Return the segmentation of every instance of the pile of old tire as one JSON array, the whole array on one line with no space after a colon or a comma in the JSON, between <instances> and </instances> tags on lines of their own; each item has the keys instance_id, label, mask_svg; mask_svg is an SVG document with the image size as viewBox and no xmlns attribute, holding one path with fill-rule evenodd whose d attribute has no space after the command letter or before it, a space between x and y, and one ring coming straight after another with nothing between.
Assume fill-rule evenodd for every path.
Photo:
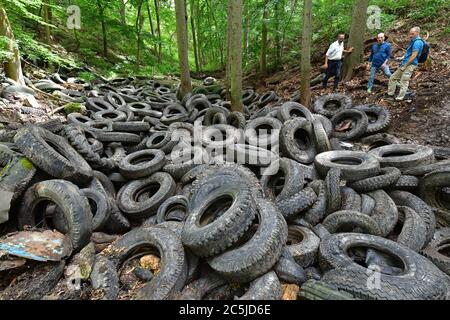
<instances>
[{"instance_id":1,"label":"pile of old tire","mask_svg":"<svg viewBox=\"0 0 450 320\"><path fill-rule=\"evenodd\" d=\"M259 96L252 88L244 92L244 113L232 111L231 106L220 94L189 94L179 101L176 90L151 79L116 78L84 92L87 115L70 114L65 124L57 121L23 127L14 133L13 140L0 145L0 188L14 193L7 223L1 234L32 228L51 228L67 235L73 247L73 256L57 264L42 263L49 267L33 277L38 286L17 291L17 280L0 292L0 298L33 299L219 299L281 299L283 283L300 286L299 297L305 299L447 299L449 295L449 261L450 165L448 160L437 161L433 149L423 146L396 144L385 136L371 136L369 152L342 150L334 128L348 117L339 113L353 110L351 131L365 123L361 136L384 130L384 124L368 132L371 107L352 107L348 97L336 95L318 98L314 114L296 101L285 102L272 91ZM161 262L157 271L131 264L147 255L158 256ZM71 269L82 266L80 289L64 290L72 278ZM140 283L131 290L127 282L131 277ZM339 104L335 114L327 109L331 104ZM195 133L197 124L203 125L201 135Z\"/></svg>"}]
</instances>

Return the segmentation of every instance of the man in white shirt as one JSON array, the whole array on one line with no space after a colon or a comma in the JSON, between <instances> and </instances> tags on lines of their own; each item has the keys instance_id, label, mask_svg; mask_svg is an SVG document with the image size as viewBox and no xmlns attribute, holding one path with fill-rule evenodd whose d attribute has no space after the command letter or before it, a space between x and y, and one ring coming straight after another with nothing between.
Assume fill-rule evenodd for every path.
<instances>
[{"instance_id":1,"label":"man in white shirt","mask_svg":"<svg viewBox=\"0 0 450 320\"><path fill-rule=\"evenodd\" d=\"M329 78L333 76L335 77L334 82L334 89L337 89L340 81L341 75L341 71L343 55L345 53L352 53L353 49L352 47L345 51L344 45L345 37L345 33L339 33L337 41L331 44L326 54L324 68L327 68L326 75L323 82L323 88L326 88Z\"/></svg>"}]
</instances>

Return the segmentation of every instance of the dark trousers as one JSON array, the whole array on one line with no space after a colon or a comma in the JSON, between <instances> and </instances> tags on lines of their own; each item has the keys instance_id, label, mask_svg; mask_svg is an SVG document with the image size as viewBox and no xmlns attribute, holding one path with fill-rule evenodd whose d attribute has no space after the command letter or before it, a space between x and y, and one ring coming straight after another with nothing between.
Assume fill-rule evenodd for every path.
<instances>
[{"instance_id":1,"label":"dark trousers","mask_svg":"<svg viewBox=\"0 0 450 320\"><path fill-rule=\"evenodd\" d=\"M328 63L328 67L326 73L326 75L323 82L323 85L326 89L328 81L330 77L334 76L334 88L337 89L340 81L341 75L342 60L330 60Z\"/></svg>"}]
</instances>

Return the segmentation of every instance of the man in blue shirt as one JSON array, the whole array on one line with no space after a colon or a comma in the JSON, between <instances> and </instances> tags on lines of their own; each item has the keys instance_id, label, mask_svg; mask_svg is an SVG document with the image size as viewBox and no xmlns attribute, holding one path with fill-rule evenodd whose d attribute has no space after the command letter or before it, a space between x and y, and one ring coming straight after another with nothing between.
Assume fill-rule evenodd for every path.
<instances>
[{"instance_id":1,"label":"man in blue shirt","mask_svg":"<svg viewBox=\"0 0 450 320\"><path fill-rule=\"evenodd\" d=\"M386 76L391 77L392 74L388 65L388 61L391 56L391 45L385 41L385 37L384 33L380 33L377 37L377 42L373 45L369 59L370 64L368 65L368 69L371 71L368 84L368 93L372 93L373 84L375 79L376 73L381 68Z\"/></svg>"},{"instance_id":2,"label":"man in blue shirt","mask_svg":"<svg viewBox=\"0 0 450 320\"><path fill-rule=\"evenodd\" d=\"M409 83L414 71L417 67L419 63L418 59L421 55L424 47L424 43L420 36L420 31L421 31L419 27L415 27L410 30L409 35L411 41L404 58L401 64L399 69L391 76L389 84L388 95L393 97L398 86L400 87L400 91L399 96L395 99L398 101L403 101L409 87Z\"/></svg>"}]
</instances>

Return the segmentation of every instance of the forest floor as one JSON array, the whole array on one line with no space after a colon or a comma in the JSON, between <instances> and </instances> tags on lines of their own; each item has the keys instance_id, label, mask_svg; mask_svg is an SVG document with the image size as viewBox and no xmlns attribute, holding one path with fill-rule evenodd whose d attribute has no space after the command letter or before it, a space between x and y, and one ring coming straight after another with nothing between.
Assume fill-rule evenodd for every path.
<instances>
[{"instance_id":1,"label":"forest floor","mask_svg":"<svg viewBox=\"0 0 450 320\"><path fill-rule=\"evenodd\" d=\"M351 95L354 104L379 104L388 107L392 114L392 121L389 132L405 143L415 143L427 145L444 146L448 147L450 143L450 43L448 37L440 36L446 24L442 23L442 29L433 30L429 40L431 47L431 57L429 63L419 67L413 77L409 88L413 95L410 101L404 102L389 101L386 96L389 79L378 72L372 95L367 93L367 86L369 74L364 64L356 69L352 80L346 83L342 83L337 91ZM258 92L272 90L282 97L287 99L295 95L298 91L300 75L300 67L296 65L291 65L263 80L256 77L249 78L246 84L256 87ZM392 45L394 58L389 64L393 73L398 67L409 43L408 33L409 29L408 21L401 21L391 30L387 32L388 40ZM332 89L323 90L321 84L312 87L312 99L325 94L331 93ZM322 56L319 61L313 61L313 75L319 75L323 60ZM366 62L370 53L371 44L366 40ZM324 53L327 48L323 48Z\"/></svg>"}]
</instances>

